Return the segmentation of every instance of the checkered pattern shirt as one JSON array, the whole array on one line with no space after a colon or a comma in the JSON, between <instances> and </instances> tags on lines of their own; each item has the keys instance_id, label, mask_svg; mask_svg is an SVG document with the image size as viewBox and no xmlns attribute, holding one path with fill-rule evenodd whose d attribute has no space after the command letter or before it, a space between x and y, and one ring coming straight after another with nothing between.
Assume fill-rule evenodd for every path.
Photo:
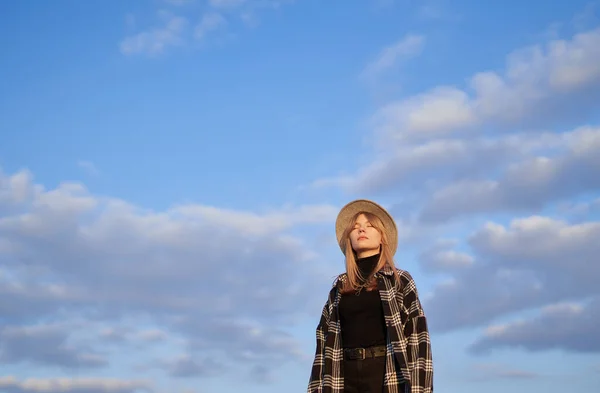
<instances>
[{"instance_id":1,"label":"checkered pattern shirt","mask_svg":"<svg viewBox=\"0 0 600 393\"><path fill-rule=\"evenodd\" d=\"M397 268L401 283L401 291L397 290L395 285L396 277L390 267L386 267L375 274L384 313L387 329L386 370L384 380L384 393L433 393L433 367L430 337L424 312L419 299L415 283L411 275L406 271ZM345 272L337 278L330 292L322 313L316 332L316 351L309 383L307 393L344 393L343 348L341 341L341 329L338 311L338 307L341 297L339 287L347 278Z\"/></svg>"}]
</instances>

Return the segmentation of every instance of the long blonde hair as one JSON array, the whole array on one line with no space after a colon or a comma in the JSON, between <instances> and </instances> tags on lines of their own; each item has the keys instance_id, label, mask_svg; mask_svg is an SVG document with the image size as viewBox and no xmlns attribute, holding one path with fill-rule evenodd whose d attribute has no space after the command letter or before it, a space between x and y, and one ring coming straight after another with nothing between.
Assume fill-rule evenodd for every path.
<instances>
[{"instance_id":1,"label":"long blonde hair","mask_svg":"<svg viewBox=\"0 0 600 393\"><path fill-rule=\"evenodd\" d=\"M398 273L393 260L393 255L389 244L387 235L382 221L374 214L367 212L358 212L349 222L342 235L345 242L345 256L346 274L347 278L344 282L341 289L342 293L348 293L357 291L358 289L366 286L367 290L371 290L377 288L377 283L374 277L370 277L369 282L365 282L368 277L363 277L357 264L357 256L352 246L350 235L355 226L356 221L362 213L374 228L381 234L380 256L374 271L378 271L387 265L394 273L396 277L396 285L400 286L400 281ZM365 283L365 286L360 284Z\"/></svg>"}]
</instances>

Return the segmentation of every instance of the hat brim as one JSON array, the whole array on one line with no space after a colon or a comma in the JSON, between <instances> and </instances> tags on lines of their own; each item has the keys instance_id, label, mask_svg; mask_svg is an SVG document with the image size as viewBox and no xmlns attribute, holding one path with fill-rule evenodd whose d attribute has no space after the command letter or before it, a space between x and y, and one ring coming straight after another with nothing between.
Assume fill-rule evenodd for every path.
<instances>
[{"instance_id":1,"label":"hat brim","mask_svg":"<svg viewBox=\"0 0 600 393\"><path fill-rule=\"evenodd\" d=\"M387 235L390 250L394 256L396 252L398 243L398 234L395 222L391 215L382 207L376 203L369 200L359 199L346 204L340 211L336 220L336 235L338 243L342 252L345 256L345 239L342 239L343 232L357 213L362 212L366 212L371 213L378 217L382 222Z\"/></svg>"}]
</instances>

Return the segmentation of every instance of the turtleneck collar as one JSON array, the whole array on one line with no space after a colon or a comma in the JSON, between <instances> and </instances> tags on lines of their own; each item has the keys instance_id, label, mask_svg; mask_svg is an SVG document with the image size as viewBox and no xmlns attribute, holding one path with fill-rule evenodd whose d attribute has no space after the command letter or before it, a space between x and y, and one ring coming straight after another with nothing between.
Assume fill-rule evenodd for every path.
<instances>
[{"instance_id":1,"label":"turtleneck collar","mask_svg":"<svg viewBox=\"0 0 600 393\"><path fill-rule=\"evenodd\" d=\"M359 268L363 277L367 277L372 274L380 258L380 253L367 257L361 258L357 258L357 265Z\"/></svg>"}]
</instances>

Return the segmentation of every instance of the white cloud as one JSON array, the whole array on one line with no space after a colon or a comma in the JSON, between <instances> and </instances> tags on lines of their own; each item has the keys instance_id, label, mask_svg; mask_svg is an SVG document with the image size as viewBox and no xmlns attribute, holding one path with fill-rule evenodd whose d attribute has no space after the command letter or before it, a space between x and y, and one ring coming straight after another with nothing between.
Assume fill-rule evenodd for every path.
<instances>
[{"instance_id":1,"label":"white cloud","mask_svg":"<svg viewBox=\"0 0 600 393\"><path fill-rule=\"evenodd\" d=\"M592 26L597 25L600 20L598 13L600 7L600 3L596 1L592 1L587 3L581 12L577 13L573 18L572 22L575 28L581 31L588 29Z\"/></svg>"},{"instance_id":2,"label":"white cloud","mask_svg":"<svg viewBox=\"0 0 600 393\"><path fill-rule=\"evenodd\" d=\"M165 342L170 338L168 332L160 329L149 329L141 330L123 324L121 321L119 326L101 327L96 328L99 337L107 343L125 343L137 345L146 345L153 342ZM91 330L93 326L86 326L86 330Z\"/></svg>"},{"instance_id":3,"label":"white cloud","mask_svg":"<svg viewBox=\"0 0 600 393\"><path fill-rule=\"evenodd\" d=\"M146 54L152 56L159 55L163 53L170 47L183 45L184 41L183 35L188 24L187 19L183 17L172 15L165 13L158 13L165 22L162 27L152 29L127 37L120 42L120 49L123 54L128 55Z\"/></svg>"},{"instance_id":4,"label":"white cloud","mask_svg":"<svg viewBox=\"0 0 600 393\"><path fill-rule=\"evenodd\" d=\"M125 55L145 55L153 57L166 53L169 48L177 47L202 48L206 45L199 45L193 41L205 43L209 35L215 35L214 40L222 39L224 33L229 31L235 24L230 25L229 20L235 17L239 18L246 27L256 27L259 22L259 14L266 10L279 8L286 4L291 4L295 0L209 0L205 11L198 22L191 26L187 17L174 15L170 12L161 9L157 11L159 18L162 22L160 26L149 28L126 37L119 43L119 50ZM182 6L198 3L194 0L163 0L163 2L171 6L170 10L181 13L187 9ZM140 25L135 15L128 15L128 26ZM131 21L137 22L132 24Z\"/></svg>"},{"instance_id":5,"label":"white cloud","mask_svg":"<svg viewBox=\"0 0 600 393\"><path fill-rule=\"evenodd\" d=\"M211 358L195 359L188 355L181 355L177 357L163 362L163 367L167 369L169 374L174 377L181 377L185 378L196 377L206 377L220 374L226 369L223 365Z\"/></svg>"},{"instance_id":6,"label":"white cloud","mask_svg":"<svg viewBox=\"0 0 600 393\"><path fill-rule=\"evenodd\" d=\"M487 353L494 349L503 348L525 348L530 351L561 350L569 352L600 353L600 340L597 335L597 328L600 324L600 297L596 297L590 304L586 305L562 303L556 304L543 308L539 314L531 319L514 322L498 326L491 326L484 335L473 343L470 348L471 352L477 354Z\"/></svg>"},{"instance_id":7,"label":"white cloud","mask_svg":"<svg viewBox=\"0 0 600 393\"><path fill-rule=\"evenodd\" d=\"M380 151L376 151L376 157L373 163L359 170L357 174L325 179L319 179L310 186L317 188L336 186L344 188L348 191L360 193L371 192L382 192L391 189L413 190L424 188L428 182L434 181L437 189L448 181L455 181L466 178L479 177L498 170L516 160L517 162L531 157L536 154L550 150L554 150L565 142L560 134L547 132L543 133L532 132L514 135L503 135L495 137L475 137L467 139L456 138L440 138L416 144L388 144Z\"/></svg>"},{"instance_id":8,"label":"white cloud","mask_svg":"<svg viewBox=\"0 0 600 393\"><path fill-rule=\"evenodd\" d=\"M440 130L447 131L468 127L477 120L468 93L452 87L439 86L428 92L397 102L390 103L381 108L374 116L373 123L378 132L383 134L386 140L404 139L406 135L415 135L428 137L441 135Z\"/></svg>"},{"instance_id":9,"label":"white cloud","mask_svg":"<svg viewBox=\"0 0 600 393\"><path fill-rule=\"evenodd\" d=\"M20 171L10 176L5 175L0 168L0 205L9 208L13 206L24 202L34 194L35 190L35 186L32 185L32 174L26 170Z\"/></svg>"},{"instance_id":10,"label":"white cloud","mask_svg":"<svg viewBox=\"0 0 600 393\"><path fill-rule=\"evenodd\" d=\"M507 164L500 171L499 178L478 179L470 178L458 180L436 190L422 209L421 218L426 221L436 221L445 220L467 214L501 211L525 211L529 209L540 209L548 203L600 189L600 128L583 127L561 135L562 145L558 149L554 145L554 141L545 149L540 149L539 153Z\"/></svg>"},{"instance_id":11,"label":"white cloud","mask_svg":"<svg viewBox=\"0 0 600 393\"><path fill-rule=\"evenodd\" d=\"M536 132L464 139L456 138L436 139L418 144L388 145L385 151L379 152L373 163L358 170L354 176L348 175L317 180L311 184L311 188L339 187L351 193L388 193L392 191L414 196L414 204L408 208L422 224L431 225L463 217L496 212L526 212L532 209L541 209L549 203L563 202L570 198L600 189L600 128L586 126L567 132Z\"/></svg>"},{"instance_id":12,"label":"white cloud","mask_svg":"<svg viewBox=\"0 0 600 393\"><path fill-rule=\"evenodd\" d=\"M546 111L556 109L573 98L572 94L590 88L600 82L600 28L576 34L569 40L556 40L548 42L545 46L538 45L518 50L510 54L503 74L491 71L477 73L469 79L468 88L464 90L453 86L439 86L421 94L388 104L376 113L373 123L381 137L387 140L409 140L435 137L457 131L467 130L493 122L496 126L500 124L511 125L520 124L534 116L539 122L539 116ZM552 113L547 119L553 119L556 113Z\"/></svg>"},{"instance_id":13,"label":"white cloud","mask_svg":"<svg viewBox=\"0 0 600 393\"><path fill-rule=\"evenodd\" d=\"M384 48L374 61L370 63L363 72L364 76L368 77L372 77L386 70L395 66L399 61L408 59L416 56L420 54L425 43L425 37L421 35L409 34L404 37L395 43Z\"/></svg>"},{"instance_id":14,"label":"white cloud","mask_svg":"<svg viewBox=\"0 0 600 393\"><path fill-rule=\"evenodd\" d=\"M138 335L141 340L149 342L159 341L163 341L164 340L168 337L167 333L159 329L155 329L151 330L140 331Z\"/></svg>"},{"instance_id":15,"label":"white cloud","mask_svg":"<svg viewBox=\"0 0 600 393\"><path fill-rule=\"evenodd\" d=\"M204 15L203 16L198 24L195 28L194 33L194 37L199 40L205 38L207 34L208 34L225 26L227 23L223 16L216 12L211 12Z\"/></svg>"},{"instance_id":16,"label":"white cloud","mask_svg":"<svg viewBox=\"0 0 600 393\"><path fill-rule=\"evenodd\" d=\"M38 378L20 379L10 376L0 376L0 386L3 392L10 393L141 393L139 392L150 393L154 391L146 381L136 381L112 379L94 378Z\"/></svg>"},{"instance_id":17,"label":"white cloud","mask_svg":"<svg viewBox=\"0 0 600 393\"><path fill-rule=\"evenodd\" d=\"M527 218L513 220L508 228L497 224L489 223L471 237L470 242L479 255L489 260L497 261L507 267L514 268L531 268L541 272L545 275L556 274L561 274L563 283L558 283L554 286L558 289L566 282L578 283L578 290L584 290L593 291L593 280L600 280L600 267L593 263L595 254L600 251L600 245L596 240L600 235L600 222L587 222L571 225L566 222L546 217L532 216Z\"/></svg>"},{"instance_id":18,"label":"white cloud","mask_svg":"<svg viewBox=\"0 0 600 393\"><path fill-rule=\"evenodd\" d=\"M597 240L600 235L600 222L572 224L546 217L533 216L514 220L508 227L490 222L471 236L469 242L476 260L472 266L454 271L452 283L438 286L427 303L433 328L445 331L461 328L482 326L500 319L510 318L512 314L550 305L537 319L492 328L476 347L482 349L491 347L496 337L505 337L505 333L518 330L514 337L524 340L536 334L532 329L530 334L524 335L524 331L538 325L540 335L543 326L553 326L553 331L538 339L552 341L556 347L565 347L574 340L589 341L590 350L600 351L600 344L587 323L598 323L597 304L600 294L597 283L600 279L600 265L594 262L600 250ZM569 306L555 307L555 303L584 302L584 308ZM562 322L549 325L547 318L564 317ZM585 305L587 299L594 299L591 304ZM578 351L585 350L580 347L572 347Z\"/></svg>"},{"instance_id":19,"label":"white cloud","mask_svg":"<svg viewBox=\"0 0 600 393\"><path fill-rule=\"evenodd\" d=\"M575 219L586 219L589 215L594 213L600 210L600 197L587 202L579 202L567 201L557 204L557 211L563 216L568 217L572 217Z\"/></svg>"},{"instance_id":20,"label":"white cloud","mask_svg":"<svg viewBox=\"0 0 600 393\"><path fill-rule=\"evenodd\" d=\"M116 199L96 197L79 184L67 183L50 190L34 183L26 171L0 177L0 239L0 313L10 328L11 340L4 340L3 362L32 361L71 367L101 366L112 357L110 342L130 343L131 353L141 349L135 343L146 339L146 349L175 337L192 363L160 366L166 371L178 375L190 373L189 364L201 365L202 359L196 352L210 353L225 367L252 367L257 364L276 366L301 357L297 342L284 331L272 329L273 324L284 326L320 304L323 299L310 288L329 287L331 278L320 275L323 269L313 250L307 250L302 241L286 232L300 225L331 222L336 212L331 206L288 206L265 213L226 210L200 205L177 206L162 212L148 211ZM74 326L67 330L55 330L27 338L41 342L35 351L14 339L16 332L25 332L40 321L69 321L91 312L98 325ZM149 325L147 329L134 328L136 320ZM295 277L291 283L280 277ZM93 348L104 348L102 354ZM87 337L96 330L95 338Z\"/></svg>"},{"instance_id":21,"label":"white cloud","mask_svg":"<svg viewBox=\"0 0 600 393\"><path fill-rule=\"evenodd\" d=\"M196 1L194 0L162 0L166 3L175 6L182 6L194 3Z\"/></svg>"},{"instance_id":22,"label":"white cloud","mask_svg":"<svg viewBox=\"0 0 600 393\"><path fill-rule=\"evenodd\" d=\"M295 225L317 223L331 222L335 219L338 209L333 206L327 205L315 205L286 208L277 211L260 214L223 209L211 206L193 205L177 206L172 211L192 219L200 220L208 224L219 225L224 225L242 233L251 235L262 236L282 231L290 228Z\"/></svg>"},{"instance_id":23,"label":"white cloud","mask_svg":"<svg viewBox=\"0 0 600 393\"><path fill-rule=\"evenodd\" d=\"M209 0L209 4L213 7L218 8L233 8L238 7L244 4L248 0Z\"/></svg>"},{"instance_id":24,"label":"white cloud","mask_svg":"<svg viewBox=\"0 0 600 393\"><path fill-rule=\"evenodd\" d=\"M585 124L579 111L594 106L594 83L600 83L600 28L577 34L569 40L554 40L545 45L518 50L509 55L504 73L482 72L471 77L471 90L461 90L454 86L439 86L423 93L384 106L372 117L377 147L360 160L368 163L350 173L315 180L309 187L313 189L336 187L351 194L366 195L402 195L402 203L398 205L398 214L406 216L408 224L431 228L442 223L451 223L456 219L492 213L524 213L545 208L551 203L565 203L567 199L599 190L600 130L593 126L581 126L570 131L547 130L539 125L559 119L565 120L576 117L579 125ZM538 124L529 130L526 124Z\"/></svg>"},{"instance_id":25,"label":"white cloud","mask_svg":"<svg viewBox=\"0 0 600 393\"><path fill-rule=\"evenodd\" d=\"M459 269L471 266L474 262L474 258L470 255L466 253L453 250L451 248L456 246L458 242L454 240L441 240L429 249L421 253L419 259L422 266L428 271L438 272L443 271L448 271L453 272Z\"/></svg>"},{"instance_id":26,"label":"white cloud","mask_svg":"<svg viewBox=\"0 0 600 393\"><path fill-rule=\"evenodd\" d=\"M4 326L0 331L0 363L7 364L23 363L65 368L71 369L104 367L108 364L107 359L100 353L82 345L74 345L69 342L69 335L64 326L52 325L34 325L30 326Z\"/></svg>"}]
</instances>

